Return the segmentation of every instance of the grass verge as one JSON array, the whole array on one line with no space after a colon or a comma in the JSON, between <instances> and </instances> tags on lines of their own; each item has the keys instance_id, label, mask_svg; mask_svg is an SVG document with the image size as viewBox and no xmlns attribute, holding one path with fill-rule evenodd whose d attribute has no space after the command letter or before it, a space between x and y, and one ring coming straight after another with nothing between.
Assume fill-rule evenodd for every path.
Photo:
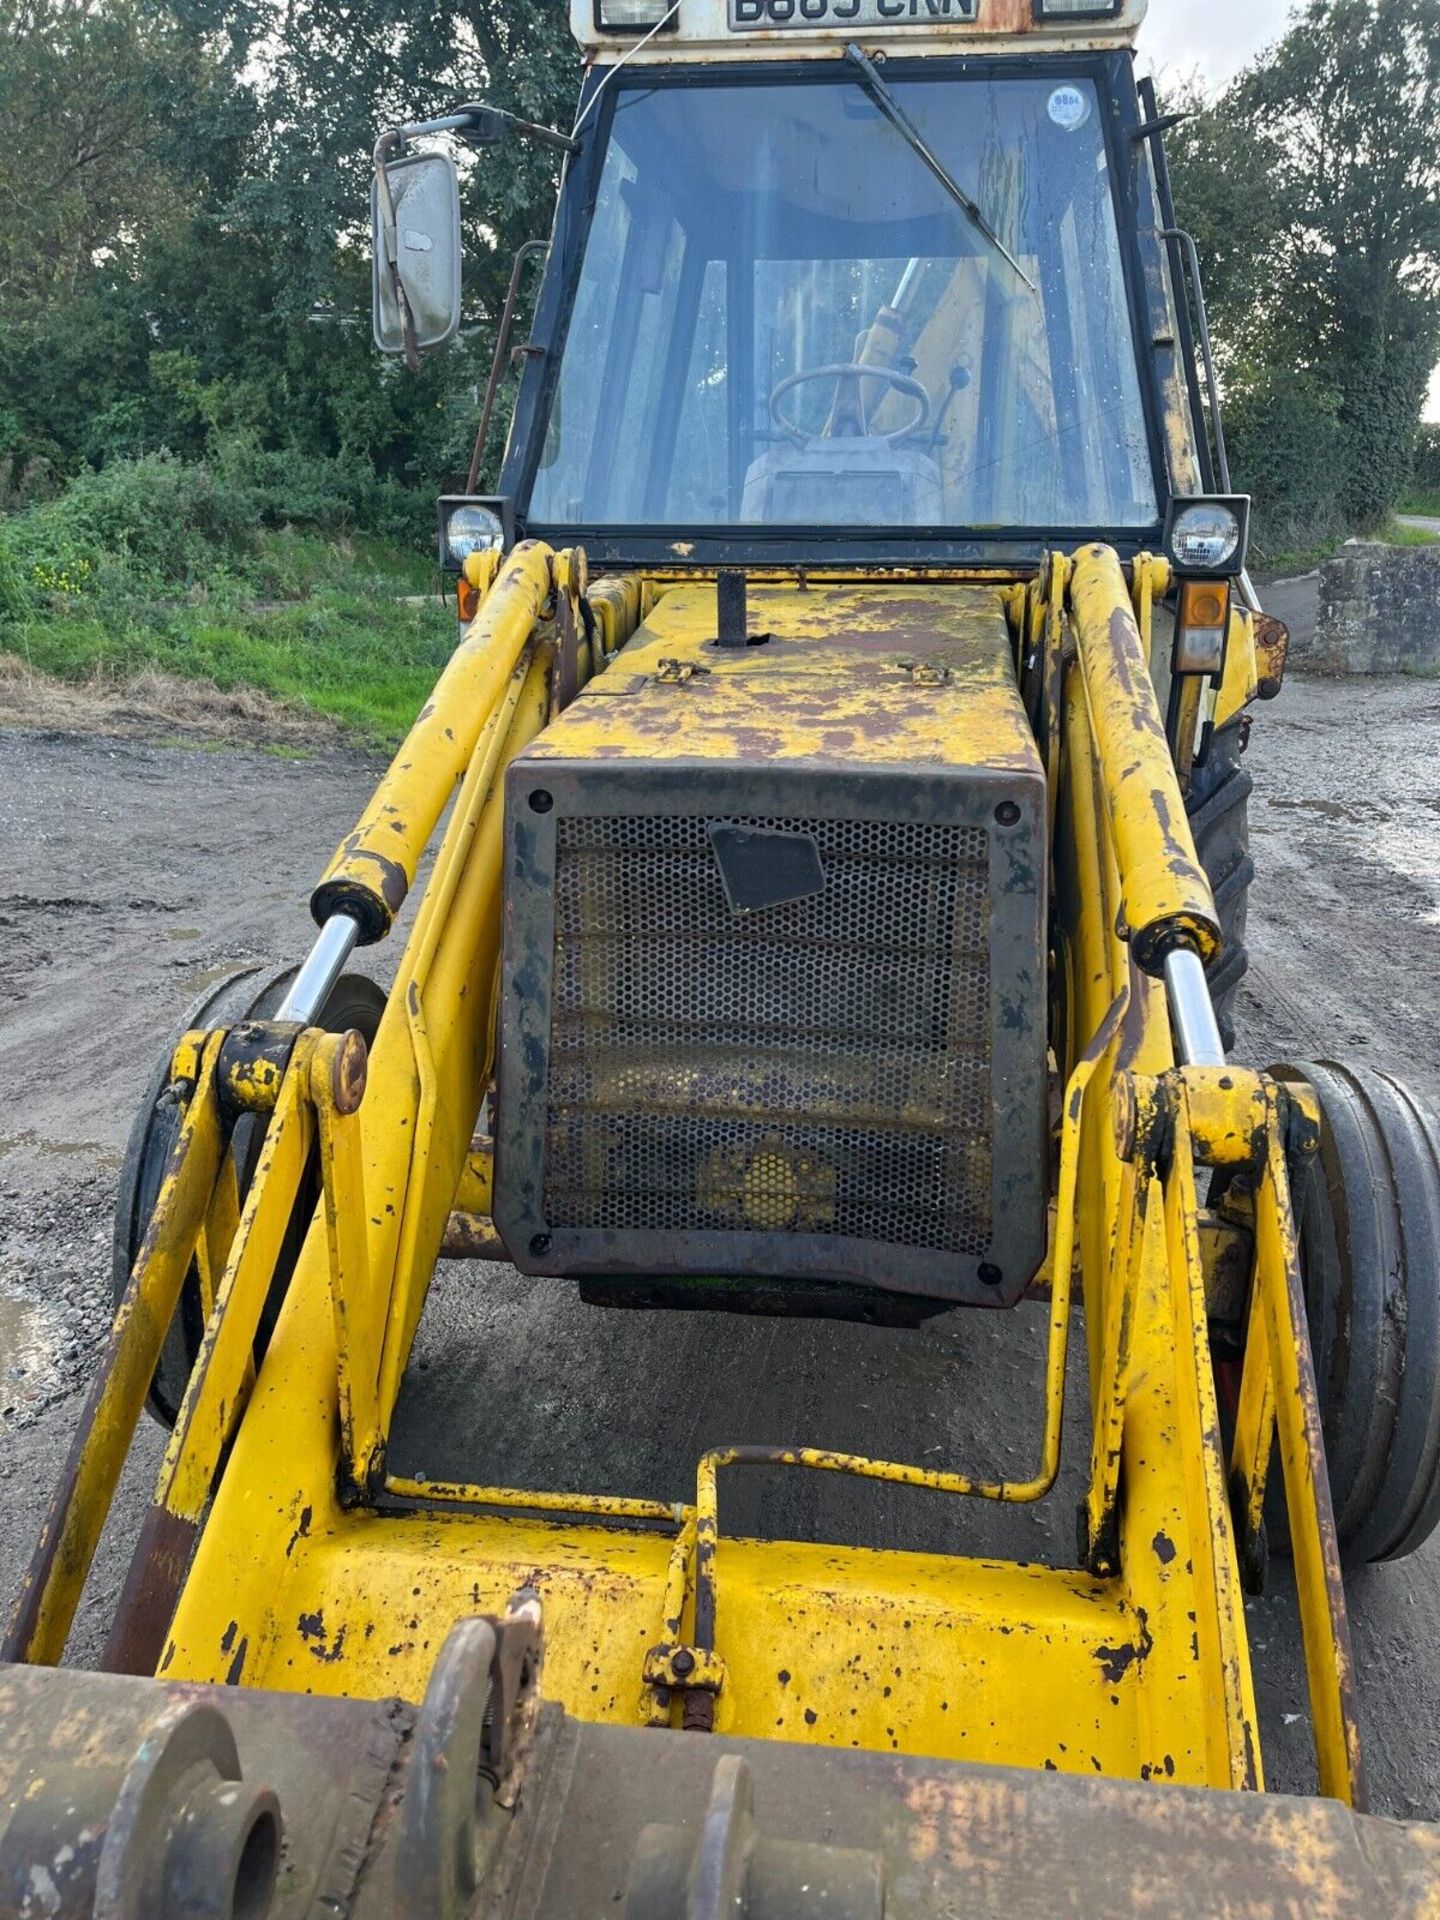
<instances>
[{"instance_id":1,"label":"grass verge","mask_svg":"<svg viewBox=\"0 0 1440 1920\"><path fill-rule=\"evenodd\" d=\"M1338 534L1317 543L1272 551L1254 550L1251 567L1265 581L1293 577L1313 571L1342 548L1350 536ZM1403 525L1393 513L1382 528L1374 532L1354 535L1356 539L1394 546L1424 546L1440 543L1440 536L1431 530ZM1423 513L1427 509L1405 502L1396 512ZM1434 510L1440 514L1440 499Z\"/></svg>"},{"instance_id":2,"label":"grass verge","mask_svg":"<svg viewBox=\"0 0 1440 1920\"><path fill-rule=\"evenodd\" d=\"M1406 525L1392 518L1380 537L1389 545L1414 547L1440 544L1440 535L1431 529Z\"/></svg>"},{"instance_id":3,"label":"grass verge","mask_svg":"<svg viewBox=\"0 0 1440 1920\"><path fill-rule=\"evenodd\" d=\"M391 746L404 736L455 644L454 614L438 600L434 565L380 541L283 531L264 533L242 578L218 570L181 595L124 591L109 606L104 592L51 593L42 606L0 623L0 652L12 656L8 710L14 714L26 674L52 677L72 688L121 697L127 711L169 712L183 726L187 704L199 714L204 731L220 715L228 738L242 739L248 719L259 739L297 741L307 714L334 723L371 746ZM191 702L176 690L188 681L196 688ZM247 709L241 692L263 696Z\"/></svg>"}]
</instances>

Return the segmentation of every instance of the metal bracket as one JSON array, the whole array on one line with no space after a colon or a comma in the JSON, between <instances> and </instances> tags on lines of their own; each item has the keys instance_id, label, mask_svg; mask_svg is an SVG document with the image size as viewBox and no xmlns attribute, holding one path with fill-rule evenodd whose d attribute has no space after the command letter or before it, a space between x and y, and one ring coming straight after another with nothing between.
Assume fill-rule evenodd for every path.
<instances>
[{"instance_id":1,"label":"metal bracket","mask_svg":"<svg viewBox=\"0 0 1440 1920\"><path fill-rule=\"evenodd\" d=\"M754 1816L752 1775L744 1757L728 1753L716 1763L708 1805L698 1835L683 1827L655 1824L643 1828L630 1869L624 1920L746 1920L746 1916L787 1915L792 1920L881 1920L885 1909L884 1867L880 1855L856 1849L773 1840L759 1832Z\"/></svg>"},{"instance_id":2,"label":"metal bracket","mask_svg":"<svg viewBox=\"0 0 1440 1920\"><path fill-rule=\"evenodd\" d=\"M689 1711L689 1695L707 1695L713 1720L713 1702L723 1689L727 1672L724 1660L718 1654L700 1647L677 1642L657 1644L646 1652L642 1675L645 1685L653 1690L654 1707L650 1724L669 1725L671 1700L677 1692L685 1698L688 1719L694 1731L695 1713Z\"/></svg>"},{"instance_id":3,"label":"metal bracket","mask_svg":"<svg viewBox=\"0 0 1440 1920\"><path fill-rule=\"evenodd\" d=\"M540 1707L543 1638L539 1598L522 1590L501 1616L464 1618L447 1635L418 1710L398 1700L374 1702L26 1666L0 1667L0 1807L0 1912L62 1915L74 1920L269 1920L384 1913L394 1920L464 1920L484 1892L528 1772Z\"/></svg>"},{"instance_id":4,"label":"metal bracket","mask_svg":"<svg viewBox=\"0 0 1440 1920\"><path fill-rule=\"evenodd\" d=\"M253 1020L240 1023L225 1033L217 1067L217 1090L223 1114L232 1121L243 1113L268 1114L275 1110L280 1087L305 1024L300 1021Z\"/></svg>"},{"instance_id":5,"label":"metal bracket","mask_svg":"<svg viewBox=\"0 0 1440 1920\"><path fill-rule=\"evenodd\" d=\"M949 685L953 678L953 669L948 663L938 660L901 659L896 662L897 667L917 686L939 687Z\"/></svg>"},{"instance_id":6,"label":"metal bracket","mask_svg":"<svg viewBox=\"0 0 1440 1920\"><path fill-rule=\"evenodd\" d=\"M529 1589L513 1597L503 1618L478 1617L461 1621L451 1631L438 1658L416 1720L408 1789L401 1807L394 1882L396 1920L459 1920L470 1911L519 1795L538 1711L543 1649L539 1598ZM492 1791L476 1790L482 1779Z\"/></svg>"},{"instance_id":7,"label":"metal bracket","mask_svg":"<svg viewBox=\"0 0 1440 1920\"><path fill-rule=\"evenodd\" d=\"M653 678L656 683L670 685L687 685L695 678L708 674L711 670L694 662L672 657L662 657L658 662Z\"/></svg>"}]
</instances>

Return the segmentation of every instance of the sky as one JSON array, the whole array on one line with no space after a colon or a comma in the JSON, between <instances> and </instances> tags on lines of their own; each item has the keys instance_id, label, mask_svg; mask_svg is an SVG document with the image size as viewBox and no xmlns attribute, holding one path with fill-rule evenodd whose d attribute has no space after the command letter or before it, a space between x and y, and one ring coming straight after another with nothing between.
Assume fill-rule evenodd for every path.
<instances>
[{"instance_id":1,"label":"sky","mask_svg":"<svg viewBox=\"0 0 1440 1920\"><path fill-rule=\"evenodd\" d=\"M1222 85L1260 49L1280 37L1289 8L1286 0L1149 0L1149 11L1140 36L1140 48L1149 54L1152 70L1180 77L1196 73L1210 86Z\"/></svg>"},{"instance_id":2,"label":"sky","mask_svg":"<svg viewBox=\"0 0 1440 1920\"><path fill-rule=\"evenodd\" d=\"M1197 74L1208 87L1219 87L1228 81L1248 60L1281 35L1289 9L1289 0L1151 0L1138 43L1154 74L1179 79ZM1424 412L1429 421L1440 421L1440 369L1435 368Z\"/></svg>"}]
</instances>

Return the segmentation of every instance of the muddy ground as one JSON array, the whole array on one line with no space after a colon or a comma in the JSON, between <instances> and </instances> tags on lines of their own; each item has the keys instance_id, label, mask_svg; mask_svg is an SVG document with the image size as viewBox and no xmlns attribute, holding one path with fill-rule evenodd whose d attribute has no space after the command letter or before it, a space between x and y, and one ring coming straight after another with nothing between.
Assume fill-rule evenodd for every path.
<instances>
[{"instance_id":1,"label":"muddy ground","mask_svg":"<svg viewBox=\"0 0 1440 1920\"><path fill-rule=\"evenodd\" d=\"M304 762L262 753L115 737L0 725L0 1516L0 1602L7 1604L79 1411L81 1388L108 1319L110 1203L136 1095L161 1040L199 989L236 962L292 959L304 949L308 887L368 792L376 766L325 750ZM432 1474L687 1497L697 1454L720 1441L792 1439L1002 1471L1030 1458L1042 1312L950 1315L913 1334L712 1316L612 1314L579 1306L565 1288L490 1267L447 1266L433 1289L393 1438L396 1465ZM1425 682L1294 682L1258 716L1251 752L1256 889L1240 1051L1253 1062L1331 1054L1398 1067L1420 1091L1440 1096L1440 998L1434 965L1440 913L1440 688ZM1350 1593L1373 1802L1380 1811L1440 1818L1440 1535L1412 1561L1354 1575ZM1068 1433L1065 1482L1043 1509L999 1511L817 1475L741 1475L725 1500L725 1525L908 1546L1070 1556L1080 1433ZM1303 1669L1283 1565L1250 1614L1270 1784L1299 1791L1312 1782ZM98 1618L118 1588L124 1561L106 1539L73 1656L94 1659ZM159 1451L148 1423L118 1519L136 1514Z\"/></svg>"}]
</instances>

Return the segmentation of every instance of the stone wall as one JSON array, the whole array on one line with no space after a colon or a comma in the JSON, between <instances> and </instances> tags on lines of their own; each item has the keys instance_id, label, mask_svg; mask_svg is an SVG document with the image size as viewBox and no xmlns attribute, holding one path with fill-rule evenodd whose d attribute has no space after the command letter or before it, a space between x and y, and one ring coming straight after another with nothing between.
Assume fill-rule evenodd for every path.
<instances>
[{"instance_id":1,"label":"stone wall","mask_svg":"<svg viewBox=\"0 0 1440 1920\"><path fill-rule=\"evenodd\" d=\"M1313 642L1292 655L1295 664L1318 672L1355 674L1382 674L1440 670L1440 545L1401 547L1351 542L1320 568L1318 621Z\"/></svg>"}]
</instances>

